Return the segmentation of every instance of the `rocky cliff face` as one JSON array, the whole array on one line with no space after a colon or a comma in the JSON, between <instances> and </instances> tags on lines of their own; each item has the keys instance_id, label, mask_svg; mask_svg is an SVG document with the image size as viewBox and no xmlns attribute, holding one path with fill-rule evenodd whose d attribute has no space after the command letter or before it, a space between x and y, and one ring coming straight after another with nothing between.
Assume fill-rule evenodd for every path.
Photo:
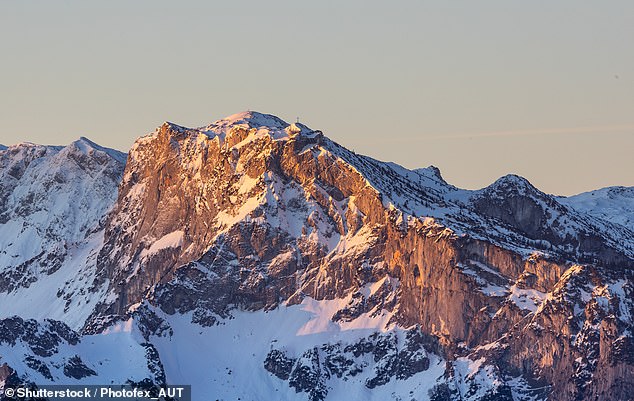
<instances>
[{"instance_id":1,"label":"rocky cliff face","mask_svg":"<svg viewBox=\"0 0 634 401\"><path fill-rule=\"evenodd\" d=\"M446 183L436 168L409 170L350 152L313 129L249 111L194 130L166 122L156 132L138 140L130 152L113 211L108 215L91 287L100 301L83 329L85 336L109 331L113 325L128 322L132 339L153 348L168 381L198 379L202 388L230 397L276 392L278 397L319 400L340 398L344 381L351 392L365 398L452 399L626 399L632 386L632 269L634 265L634 235L629 226L574 210L574 205L541 192L519 176L508 176L479 191L464 191ZM216 362L209 366L187 346L181 344L183 355L175 357L170 348L174 342L193 344L209 351L205 358ZM235 383L252 382L255 370L258 385L242 386ZM235 355L243 355L250 364L238 364ZM215 372L206 378L199 371Z\"/></svg>"}]
</instances>

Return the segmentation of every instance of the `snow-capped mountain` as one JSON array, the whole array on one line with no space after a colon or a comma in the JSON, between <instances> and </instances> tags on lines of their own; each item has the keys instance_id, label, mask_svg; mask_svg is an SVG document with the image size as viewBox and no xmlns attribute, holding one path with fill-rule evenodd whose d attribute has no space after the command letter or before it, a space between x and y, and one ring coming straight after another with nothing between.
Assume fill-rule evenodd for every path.
<instances>
[{"instance_id":1,"label":"snow-capped mountain","mask_svg":"<svg viewBox=\"0 0 634 401\"><path fill-rule=\"evenodd\" d=\"M121 155L80 139L80 145L27 152L25 144L1 151L3 177L17 164L30 174L23 184L3 183L2 215L10 216L0 227L4 234L3 254L38 259L24 268L0 258L8 283L0 289L0 298L15 305L0 311L1 322L11 334L0 339L0 382L85 383L106 380L161 383L192 383L194 399L290 399L307 400L370 399L462 400L627 399L634 391L634 349L632 341L634 230L615 216L627 208L626 196L602 196L602 202L583 202L580 197L560 198L543 193L519 176L506 176L480 191L467 191L446 183L436 167L412 170L353 153L302 124L289 124L266 113L244 112L196 129L166 123L134 144L124 168ZM19 244L18 225L41 235L32 249ZM15 212L31 190L29 207L50 212L39 215ZM76 177L57 185L53 165ZM45 264L59 253L65 255L56 270ZM41 353L42 337L53 344L51 352ZM80 164L63 152L84 155ZM113 372L113 361L124 362Z\"/></svg>"},{"instance_id":2,"label":"snow-capped mountain","mask_svg":"<svg viewBox=\"0 0 634 401\"><path fill-rule=\"evenodd\" d=\"M626 187L619 186L615 187L610 187L588 192L565 198L558 198L559 202L569 206L577 210L602 219L625 226L629 229L634 231L634 187Z\"/></svg>"},{"instance_id":3,"label":"snow-capped mountain","mask_svg":"<svg viewBox=\"0 0 634 401\"><path fill-rule=\"evenodd\" d=\"M51 318L64 320L76 328L81 328L97 300L88 290L94 280L96 253L101 247L105 214L113 206L117 193L116 188L122 176L126 154L100 147L84 137L65 147L36 145L28 143L18 144L0 152L0 298L0 318L16 314L28 318Z\"/></svg>"}]
</instances>

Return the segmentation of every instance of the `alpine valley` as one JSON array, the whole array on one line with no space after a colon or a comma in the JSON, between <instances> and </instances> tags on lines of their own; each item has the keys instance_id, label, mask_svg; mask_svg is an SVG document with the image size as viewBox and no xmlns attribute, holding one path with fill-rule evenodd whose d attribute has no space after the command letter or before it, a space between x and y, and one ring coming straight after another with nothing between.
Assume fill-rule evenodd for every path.
<instances>
[{"instance_id":1,"label":"alpine valley","mask_svg":"<svg viewBox=\"0 0 634 401\"><path fill-rule=\"evenodd\" d=\"M24 143L0 149L0 389L20 384L191 384L193 400L499 400L631 400L634 394L634 188L612 187L570 197L546 195L520 176L509 175L480 190L463 190L444 181L436 167L411 170L354 153L301 123L289 124L271 115L246 111L194 130L166 122L153 133L138 139L127 155L82 138L65 147Z\"/></svg>"}]
</instances>

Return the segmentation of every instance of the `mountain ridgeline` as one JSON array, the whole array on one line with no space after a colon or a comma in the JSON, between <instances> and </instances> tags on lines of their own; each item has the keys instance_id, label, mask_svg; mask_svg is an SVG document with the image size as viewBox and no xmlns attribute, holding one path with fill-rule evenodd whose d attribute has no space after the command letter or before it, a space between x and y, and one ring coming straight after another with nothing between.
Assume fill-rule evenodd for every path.
<instances>
[{"instance_id":1,"label":"mountain ridgeline","mask_svg":"<svg viewBox=\"0 0 634 401\"><path fill-rule=\"evenodd\" d=\"M195 129L167 123L135 142L127 157L82 138L66 148L19 144L0 151L0 272L0 387L14 383L80 383L123 382L192 383L194 398L209 395L220 399L377 400L629 400L634 391L633 280L634 264L633 189L614 187L566 198L545 194L520 177L508 174L482 190L468 191L447 184L436 167L412 170L356 154L300 123L290 124L266 113L244 112ZM47 340L52 351L41 351Z\"/></svg>"}]
</instances>

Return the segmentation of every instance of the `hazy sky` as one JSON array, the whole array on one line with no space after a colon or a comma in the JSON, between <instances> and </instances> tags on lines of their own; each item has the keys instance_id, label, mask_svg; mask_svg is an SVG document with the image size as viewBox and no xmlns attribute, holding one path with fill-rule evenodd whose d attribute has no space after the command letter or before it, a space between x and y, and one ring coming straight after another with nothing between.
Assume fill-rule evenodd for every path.
<instances>
[{"instance_id":1,"label":"hazy sky","mask_svg":"<svg viewBox=\"0 0 634 401\"><path fill-rule=\"evenodd\" d=\"M7 145L24 141L64 145L83 135L101 144L126 151L134 140L167 120L188 126L201 126L230 114L249 109L274 114L293 122L298 115L302 122L355 151L412 168L437 165L450 183L467 188L479 188L510 172L523 175L544 192L570 194L610 185L634 185L634 0L558 1L290 1L50 1L0 0L0 143Z\"/></svg>"}]
</instances>

